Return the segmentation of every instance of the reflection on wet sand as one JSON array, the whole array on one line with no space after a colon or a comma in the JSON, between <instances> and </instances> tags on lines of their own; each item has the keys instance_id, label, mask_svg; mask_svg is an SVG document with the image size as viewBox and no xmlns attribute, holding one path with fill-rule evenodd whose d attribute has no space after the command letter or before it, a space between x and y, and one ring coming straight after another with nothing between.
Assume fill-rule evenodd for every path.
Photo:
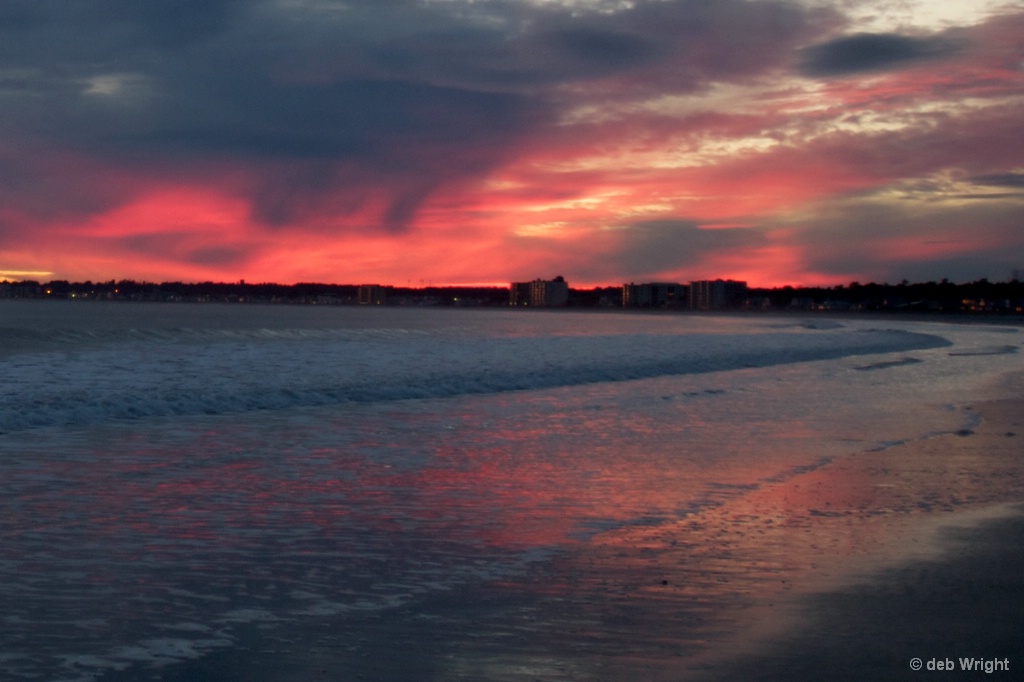
<instances>
[{"instance_id":1,"label":"reflection on wet sand","mask_svg":"<svg viewBox=\"0 0 1024 682\"><path fill-rule=\"evenodd\" d=\"M935 529L956 520L968 523L1006 512L1003 502L1022 499L1024 476L1017 433L1024 435L1018 404L996 403L979 406L986 418L969 437L954 433L825 462L751 486L718 486L719 496L677 520L635 524L594 533L548 560L528 564L526 572L435 594L383 613L348 615L325 628L251 632L248 654L211 657L169 673L165 680L185 680L199 669L243 671L252 680L328 679L344 670L355 679L432 680L614 680L819 679L824 658L813 659L820 668L794 667L795 678L785 676L800 648L785 658L777 649L818 608L808 598L876 578L879 570L913 560L941 559L946 546ZM851 662L860 654L893 672L889 679L902 679L904 661L877 663L889 650L864 651L879 641L840 625L826 623L802 635L803 648L843 646ZM930 631L925 623L906 622L903 642ZM855 665L842 672L841 679L866 679ZM612 507L629 505L620 499Z\"/></svg>"},{"instance_id":2,"label":"reflection on wet sand","mask_svg":"<svg viewBox=\"0 0 1024 682\"><path fill-rule=\"evenodd\" d=\"M829 589L896 559L937 553L921 534L921 521L1019 498L1024 488L1016 411L1000 403L977 406L985 418L962 430L956 414L937 426L939 435L886 448L838 446L797 415L783 420L748 409L740 436L727 428L736 415L717 408L718 393L666 401L657 381L646 383L642 401L630 387L596 387L576 401L554 391L448 404L440 423L436 408L411 401L380 415L368 408L232 420L195 421L191 428L83 430L79 446L53 450L44 433L25 437L19 460L8 460L6 484L23 492L0 523L5 540L7 615L0 631L12 654L46 660L84 680L231 679L281 681L336 678L340 670L359 680L679 679L721 669L723 655L755 651L791 626L802 594ZM96 653L63 653L67 636ZM691 392L674 380L675 396ZM157 622L160 632L137 635Z\"/></svg>"},{"instance_id":3,"label":"reflection on wet sand","mask_svg":"<svg viewBox=\"0 0 1024 682\"><path fill-rule=\"evenodd\" d=\"M562 660L572 660L588 652L609 652L600 675L607 679L628 679L641 670L646 679L733 679L716 676L743 656L766 655L775 639L801 624L808 595L831 591L869 579L886 567L941 558L948 549L937 531L949 523L972 524L1014 512L1004 504L1024 498L1024 467L1016 434L1023 436L1020 403L1008 402L983 405L986 421L972 434L952 433L887 449L860 453L781 481L764 484L675 523L622 529L596 536L589 546L557 562L550 572L518 587L532 596L545 593L536 612L538 655L561 644ZM829 631L805 634L826 649ZM927 637L925 623L907 623L907 628L921 628L917 635ZM979 628L984 630L986 616L978 613ZM528 652L514 652L507 659L513 661ZM743 669L744 679L750 679L750 667Z\"/></svg>"}]
</instances>

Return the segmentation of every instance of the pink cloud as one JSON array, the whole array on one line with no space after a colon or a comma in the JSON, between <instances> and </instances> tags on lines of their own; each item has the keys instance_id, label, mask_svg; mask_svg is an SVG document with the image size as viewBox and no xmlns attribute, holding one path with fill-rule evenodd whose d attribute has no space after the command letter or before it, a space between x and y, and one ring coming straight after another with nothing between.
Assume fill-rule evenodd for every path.
<instances>
[{"instance_id":1,"label":"pink cloud","mask_svg":"<svg viewBox=\"0 0 1024 682\"><path fill-rule=\"evenodd\" d=\"M501 21L471 21L448 6L398 2L353 9L352 26L315 21L299 12L286 22L270 23L227 6L202 37L208 68L199 70L188 37L139 18L139 34L162 38L163 61L95 90L73 45L7 55L25 72L72 73L69 77L31 80L6 94L0 153L0 268L51 271L68 278L213 279L417 282L491 281L563 274L573 282L594 285L634 278L667 279L730 276L763 283L903 277L900 272L1002 273L1010 259L1024 259L1016 229L1021 190L1011 182L957 205L957 193L974 192L971 178L1011 178L1024 171L1020 113L1024 89L1024 12L936 34L845 35L841 7L812 11L793 3L719 3L645 2L613 15L498 3L474 11L499 13ZM140 48L115 32L99 31L126 68ZM957 225L923 209L930 203L957 216Z\"/></svg>"}]
</instances>

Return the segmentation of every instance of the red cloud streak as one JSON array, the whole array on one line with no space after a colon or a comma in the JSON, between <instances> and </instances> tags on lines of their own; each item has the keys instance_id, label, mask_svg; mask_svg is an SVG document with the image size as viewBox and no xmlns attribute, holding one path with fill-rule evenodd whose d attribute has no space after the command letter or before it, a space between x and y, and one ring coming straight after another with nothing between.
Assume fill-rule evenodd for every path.
<instances>
[{"instance_id":1,"label":"red cloud streak","mask_svg":"<svg viewBox=\"0 0 1024 682\"><path fill-rule=\"evenodd\" d=\"M830 41L857 30L836 9L820 13L778 9L779 26L757 34L761 59L746 52L727 65L711 59L712 47L759 29L736 14L707 20L707 33L691 36L693 50L659 35L655 16L685 18L685 2L639 5L609 25L597 15L559 15L556 29L532 38L557 65L504 53L491 63L457 14L429 15L462 38L432 57L436 74L361 57L361 73L345 73L346 52L322 73L301 78L304 61L278 62L268 51L252 64L302 105L251 95L233 80L203 82L204 99L162 105L160 88L191 77L168 66L159 78L125 68L105 76L83 74L65 85L74 113L37 109L49 82L33 81L31 64L22 66L23 81L5 83L8 140L0 150L0 272L49 272L66 279L316 281L406 284L501 281L563 274L574 286L735 276L757 285L825 283L918 276L937 279L1003 278L1024 261L1024 144L1019 125L1024 98L1024 12L1008 10L981 23L892 44L943 46L888 63L876 54L856 62L855 41L829 52ZM246 55L227 30L208 49ZM829 76L806 66L807 55L829 55ZM82 126L82 137L53 133L52 125ZM408 43L410 54L434 49L423 37ZM378 108L356 109L361 96ZM476 71L461 58L478 55Z\"/></svg>"}]
</instances>

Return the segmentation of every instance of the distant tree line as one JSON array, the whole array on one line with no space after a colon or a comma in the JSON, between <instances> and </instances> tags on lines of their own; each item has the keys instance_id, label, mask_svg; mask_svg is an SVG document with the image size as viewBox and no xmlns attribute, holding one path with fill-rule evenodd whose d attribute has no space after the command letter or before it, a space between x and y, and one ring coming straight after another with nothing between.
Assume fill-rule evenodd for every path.
<instances>
[{"instance_id":1,"label":"distant tree line","mask_svg":"<svg viewBox=\"0 0 1024 682\"><path fill-rule=\"evenodd\" d=\"M121 280L72 282L65 280L42 282L32 280L0 282L0 298L43 298L52 299L204 302L334 304L357 304L360 285L352 284L301 283L293 284L230 282L203 282L193 283L176 281L159 283L123 279ZM420 288L387 287L390 301L394 304L449 305L508 305L508 289L503 287L429 287Z\"/></svg>"},{"instance_id":2,"label":"distant tree line","mask_svg":"<svg viewBox=\"0 0 1024 682\"><path fill-rule=\"evenodd\" d=\"M251 284L241 281L232 283L214 282L187 283L183 282L171 282L155 283L123 279L97 282L70 282L66 280L55 280L43 283L32 281L0 283L0 297L110 300L163 301L221 301L228 302L261 301L276 301L316 302L320 297L355 298L357 285L336 285L309 283L287 285L268 283Z\"/></svg>"},{"instance_id":3,"label":"distant tree line","mask_svg":"<svg viewBox=\"0 0 1024 682\"><path fill-rule=\"evenodd\" d=\"M893 310L951 312L1021 312L1024 305L1024 283L1016 278L1003 282L992 282L984 278L973 282L956 284L946 279L936 282L910 283L905 280L897 284L853 282L849 284L830 287L785 287L769 289L751 289L749 302L760 302L769 309L786 309L801 308L823 310Z\"/></svg>"},{"instance_id":4,"label":"distant tree line","mask_svg":"<svg viewBox=\"0 0 1024 682\"><path fill-rule=\"evenodd\" d=\"M954 283L946 280L917 283L853 283L828 287L804 287L750 288L746 299L736 306L742 309L768 311L802 310L845 311L993 312L1024 314L1024 282L1015 277L1009 281L995 282L983 279L967 283ZM124 279L96 282L44 281L0 281L0 298L28 298L186 302L278 303L344 305L358 303L359 285L312 283L286 284L233 282L170 282L156 283ZM505 287L387 287L388 305L503 306L509 305L509 289ZM599 287L588 289L570 289L568 306L577 308L618 307L622 305L622 287Z\"/></svg>"}]
</instances>

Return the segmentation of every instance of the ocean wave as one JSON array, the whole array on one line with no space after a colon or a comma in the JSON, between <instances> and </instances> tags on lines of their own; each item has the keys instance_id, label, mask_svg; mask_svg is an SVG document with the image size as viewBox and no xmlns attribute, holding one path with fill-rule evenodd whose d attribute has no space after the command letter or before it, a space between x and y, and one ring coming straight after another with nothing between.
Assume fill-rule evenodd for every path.
<instances>
[{"instance_id":1,"label":"ocean wave","mask_svg":"<svg viewBox=\"0 0 1024 682\"><path fill-rule=\"evenodd\" d=\"M82 347L93 348L128 342L182 343L186 344L199 343L273 340L277 339L294 340L313 339L358 341L363 340L405 338L426 335L426 331L422 330L395 328L370 328L350 329L323 327L274 329L270 328L227 329L211 328L171 327L146 329L129 327L106 329L86 329L64 328L41 330L13 327L0 327L0 345L28 350L51 350L56 351Z\"/></svg>"},{"instance_id":2,"label":"ocean wave","mask_svg":"<svg viewBox=\"0 0 1024 682\"><path fill-rule=\"evenodd\" d=\"M860 355L910 351L951 345L939 336L897 330L831 331L750 334L624 335L576 337L459 338L362 330L354 334L337 330L249 331L242 336L206 337L220 342L179 344L162 338L131 338L115 346L11 355L0 364L6 382L0 388L0 432L47 426L87 425L115 420L190 415L210 415L350 403L442 398L652 378L660 376L726 371Z\"/></svg>"}]
</instances>

